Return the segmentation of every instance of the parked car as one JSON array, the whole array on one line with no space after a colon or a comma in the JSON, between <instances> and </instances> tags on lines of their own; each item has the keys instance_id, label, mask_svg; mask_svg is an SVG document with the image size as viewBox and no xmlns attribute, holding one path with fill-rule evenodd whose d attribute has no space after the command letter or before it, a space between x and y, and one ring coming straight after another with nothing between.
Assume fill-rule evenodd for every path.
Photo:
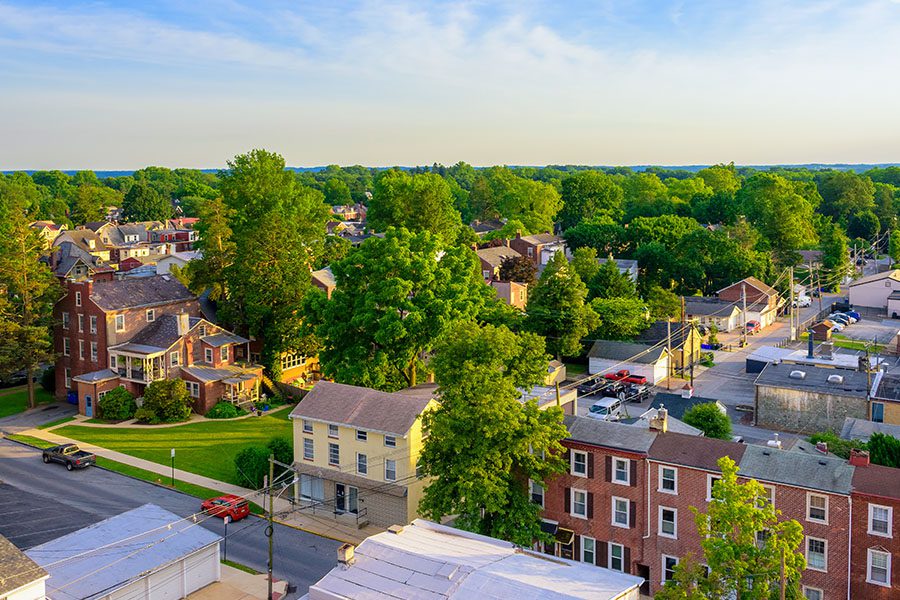
<instances>
[{"instance_id":1,"label":"parked car","mask_svg":"<svg viewBox=\"0 0 900 600\"><path fill-rule=\"evenodd\" d=\"M750 320L752 321L747 321L746 326L746 334L752 335L759 331L761 327L759 322L754 320Z\"/></svg>"},{"instance_id":2,"label":"parked car","mask_svg":"<svg viewBox=\"0 0 900 600\"><path fill-rule=\"evenodd\" d=\"M836 323L840 323L842 325L847 326L851 324L850 319L846 316L840 313L835 313L828 316L827 318L832 321Z\"/></svg>"},{"instance_id":3,"label":"parked car","mask_svg":"<svg viewBox=\"0 0 900 600\"><path fill-rule=\"evenodd\" d=\"M831 307L833 312L847 311L851 310L851 306L847 298L842 300L834 302Z\"/></svg>"},{"instance_id":4,"label":"parked car","mask_svg":"<svg viewBox=\"0 0 900 600\"><path fill-rule=\"evenodd\" d=\"M615 381L613 382L607 382L605 386L603 387L601 392L603 397L608 397L624 399L625 397L628 386L624 381Z\"/></svg>"},{"instance_id":5,"label":"parked car","mask_svg":"<svg viewBox=\"0 0 900 600\"><path fill-rule=\"evenodd\" d=\"M71 471L75 469L85 468L96 463L96 459L95 455L89 452L81 450L76 444L69 443L48 448L43 450L42 455L42 459L44 463L57 462L65 465L67 470Z\"/></svg>"},{"instance_id":6,"label":"parked car","mask_svg":"<svg viewBox=\"0 0 900 600\"><path fill-rule=\"evenodd\" d=\"M833 322L832 328L832 331L839 332L843 331L845 327L845 325L838 322Z\"/></svg>"},{"instance_id":7,"label":"parked car","mask_svg":"<svg viewBox=\"0 0 900 600\"><path fill-rule=\"evenodd\" d=\"M651 395L651 391L649 385L629 384L624 398L626 402L634 402L639 403L649 399Z\"/></svg>"},{"instance_id":8,"label":"parked car","mask_svg":"<svg viewBox=\"0 0 900 600\"><path fill-rule=\"evenodd\" d=\"M857 322L861 320L861 316L858 312L850 310L843 311L843 313L850 317L855 318Z\"/></svg>"},{"instance_id":9,"label":"parked car","mask_svg":"<svg viewBox=\"0 0 900 600\"><path fill-rule=\"evenodd\" d=\"M607 384L607 380L593 380L582 384L577 387L578 396L590 396L602 390Z\"/></svg>"},{"instance_id":10,"label":"parked car","mask_svg":"<svg viewBox=\"0 0 900 600\"><path fill-rule=\"evenodd\" d=\"M647 378L644 376L636 375L632 375L629 370L623 369L613 373L608 373L604 375L604 378L608 380L619 381L623 381L627 383L632 383L642 385L647 384Z\"/></svg>"},{"instance_id":11,"label":"parked car","mask_svg":"<svg viewBox=\"0 0 900 600\"><path fill-rule=\"evenodd\" d=\"M805 308L810 306L812 301L810 297L804 295L800 296L794 300L793 305L795 307L801 308Z\"/></svg>"},{"instance_id":12,"label":"parked car","mask_svg":"<svg viewBox=\"0 0 900 600\"><path fill-rule=\"evenodd\" d=\"M602 398L594 403L590 408L586 416L596 419L611 421L616 421L621 418L623 411L623 401L617 398Z\"/></svg>"},{"instance_id":13,"label":"parked car","mask_svg":"<svg viewBox=\"0 0 900 600\"><path fill-rule=\"evenodd\" d=\"M240 520L248 516L250 512L248 501L241 497L234 495L224 495L218 497L206 500L201 505L202 511L210 515L224 518L226 516L230 517L232 522Z\"/></svg>"}]
</instances>

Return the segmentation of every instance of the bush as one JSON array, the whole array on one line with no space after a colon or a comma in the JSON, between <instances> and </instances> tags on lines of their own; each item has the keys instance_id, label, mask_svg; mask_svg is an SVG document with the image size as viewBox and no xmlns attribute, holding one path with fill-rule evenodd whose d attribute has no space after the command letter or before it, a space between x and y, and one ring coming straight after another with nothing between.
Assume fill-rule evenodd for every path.
<instances>
[{"instance_id":1,"label":"bush","mask_svg":"<svg viewBox=\"0 0 900 600\"><path fill-rule=\"evenodd\" d=\"M869 441L868 446L871 461L875 464L891 467L900 467L900 440L892 436L879 433L873 433Z\"/></svg>"},{"instance_id":2,"label":"bush","mask_svg":"<svg viewBox=\"0 0 900 600\"><path fill-rule=\"evenodd\" d=\"M230 419L247 414L247 411L227 401L220 401L205 414L206 418L215 419Z\"/></svg>"},{"instance_id":3,"label":"bush","mask_svg":"<svg viewBox=\"0 0 900 600\"><path fill-rule=\"evenodd\" d=\"M695 405L685 412L682 420L686 423L701 430L706 437L730 440L732 436L732 431L731 422L728 416L721 411L715 402Z\"/></svg>"},{"instance_id":4,"label":"bush","mask_svg":"<svg viewBox=\"0 0 900 600\"><path fill-rule=\"evenodd\" d=\"M137 409L134 397L129 391L122 387L117 387L105 394L98 402L100 417L109 420L120 421L133 418Z\"/></svg>"},{"instance_id":5,"label":"bush","mask_svg":"<svg viewBox=\"0 0 900 600\"><path fill-rule=\"evenodd\" d=\"M260 489L263 485L265 476L267 476L269 468L269 463L268 458L270 453L267 448L260 446L251 446L240 451L236 456L234 460L236 475L241 485L254 489Z\"/></svg>"},{"instance_id":6,"label":"bush","mask_svg":"<svg viewBox=\"0 0 900 600\"><path fill-rule=\"evenodd\" d=\"M289 465L293 463L293 445L290 438L282 436L278 436L270 439L266 446L268 450L274 457L276 461ZM275 464L276 477L285 471L286 469Z\"/></svg>"},{"instance_id":7,"label":"bush","mask_svg":"<svg viewBox=\"0 0 900 600\"><path fill-rule=\"evenodd\" d=\"M156 417L156 422L166 423L183 421L189 419L191 412L191 400L183 381L179 379L165 379L152 382L145 388L142 408L152 412ZM143 422L152 422L139 418Z\"/></svg>"},{"instance_id":8,"label":"bush","mask_svg":"<svg viewBox=\"0 0 900 600\"><path fill-rule=\"evenodd\" d=\"M136 410L134 416L139 422L147 424L156 424L160 422L159 418L154 410L150 408L145 407L141 407Z\"/></svg>"}]
</instances>

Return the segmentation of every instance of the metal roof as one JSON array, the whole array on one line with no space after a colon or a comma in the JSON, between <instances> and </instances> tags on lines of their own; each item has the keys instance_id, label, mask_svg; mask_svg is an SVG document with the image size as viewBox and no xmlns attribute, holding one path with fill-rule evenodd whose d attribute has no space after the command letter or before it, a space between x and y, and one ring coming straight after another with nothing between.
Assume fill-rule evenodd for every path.
<instances>
[{"instance_id":1,"label":"metal roof","mask_svg":"<svg viewBox=\"0 0 900 600\"><path fill-rule=\"evenodd\" d=\"M72 377L72 380L77 382L92 383L100 382L118 378L120 375L109 368L79 375Z\"/></svg>"},{"instance_id":2,"label":"metal roof","mask_svg":"<svg viewBox=\"0 0 900 600\"><path fill-rule=\"evenodd\" d=\"M202 364L194 364L180 367L182 371L204 382L220 381L229 378L239 377L245 374L253 374L252 380L258 377L254 371L231 365L223 365L219 367L214 367Z\"/></svg>"},{"instance_id":3,"label":"metal roof","mask_svg":"<svg viewBox=\"0 0 900 600\"><path fill-rule=\"evenodd\" d=\"M250 340L224 330L218 333L201 337L201 341L213 347L220 347L229 344L241 344L249 342Z\"/></svg>"},{"instance_id":4,"label":"metal roof","mask_svg":"<svg viewBox=\"0 0 900 600\"><path fill-rule=\"evenodd\" d=\"M748 445L739 463L740 475L766 482L778 483L839 494L850 494L854 468L844 459L830 457L823 454L815 455L796 451L780 450L765 446Z\"/></svg>"},{"instance_id":5,"label":"metal roof","mask_svg":"<svg viewBox=\"0 0 900 600\"><path fill-rule=\"evenodd\" d=\"M45 567L50 576L47 582L47 596L56 600L88 600L107 596L116 590L136 580L149 576L152 572L220 541L221 537L194 523L153 504L147 504L28 550L26 554L38 564Z\"/></svg>"},{"instance_id":6,"label":"metal roof","mask_svg":"<svg viewBox=\"0 0 900 600\"><path fill-rule=\"evenodd\" d=\"M628 424L611 422L585 417L566 415L564 419L564 423L570 433L567 439L578 442L634 452L647 453L656 438L657 433L637 428Z\"/></svg>"},{"instance_id":7,"label":"metal roof","mask_svg":"<svg viewBox=\"0 0 900 600\"><path fill-rule=\"evenodd\" d=\"M666 353L666 348L661 346L654 349L653 345L618 341L600 340L595 342L588 354L589 358L596 358L609 359L633 363L654 364L660 360Z\"/></svg>"}]
</instances>

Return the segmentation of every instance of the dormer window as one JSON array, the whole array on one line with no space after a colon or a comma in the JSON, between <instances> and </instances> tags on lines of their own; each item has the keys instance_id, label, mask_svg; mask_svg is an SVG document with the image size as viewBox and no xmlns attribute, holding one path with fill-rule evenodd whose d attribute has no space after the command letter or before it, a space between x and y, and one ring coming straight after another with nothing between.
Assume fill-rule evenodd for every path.
<instances>
[{"instance_id":1,"label":"dormer window","mask_svg":"<svg viewBox=\"0 0 900 600\"><path fill-rule=\"evenodd\" d=\"M213 352L212 348L205 348L204 351L204 358L206 363L212 364L213 362Z\"/></svg>"},{"instance_id":2,"label":"dormer window","mask_svg":"<svg viewBox=\"0 0 900 600\"><path fill-rule=\"evenodd\" d=\"M93 240L88 240L88 245L90 249L95 249L95 241Z\"/></svg>"}]
</instances>

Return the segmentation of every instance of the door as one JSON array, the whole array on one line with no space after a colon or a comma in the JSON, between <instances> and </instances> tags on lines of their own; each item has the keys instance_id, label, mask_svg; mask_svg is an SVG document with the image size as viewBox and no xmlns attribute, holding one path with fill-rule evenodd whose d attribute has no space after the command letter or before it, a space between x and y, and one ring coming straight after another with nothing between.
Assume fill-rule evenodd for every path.
<instances>
[{"instance_id":1,"label":"door","mask_svg":"<svg viewBox=\"0 0 900 600\"><path fill-rule=\"evenodd\" d=\"M93 406L92 399L91 395L85 395L85 416L89 417L93 417Z\"/></svg>"},{"instance_id":2,"label":"door","mask_svg":"<svg viewBox=\"0 0 900 600\"><path fill-rule=\"evenodd\" d=\"M358 514L358 488L351 486L347 486L344 484L335 484L335 510L340 513L349 512L354 514Z\"/></svg>"},{"instance_id":3,"label":"door","mask_svg":"<svg viewBox=\"0 0 900 600\"><path fill-rule=\"evenodd\" d=\"M884 423L884 404L879 402L872 402L871 405L872 418L870 419L874 422L879 423Z\"/></svg>"}]
</instances>

